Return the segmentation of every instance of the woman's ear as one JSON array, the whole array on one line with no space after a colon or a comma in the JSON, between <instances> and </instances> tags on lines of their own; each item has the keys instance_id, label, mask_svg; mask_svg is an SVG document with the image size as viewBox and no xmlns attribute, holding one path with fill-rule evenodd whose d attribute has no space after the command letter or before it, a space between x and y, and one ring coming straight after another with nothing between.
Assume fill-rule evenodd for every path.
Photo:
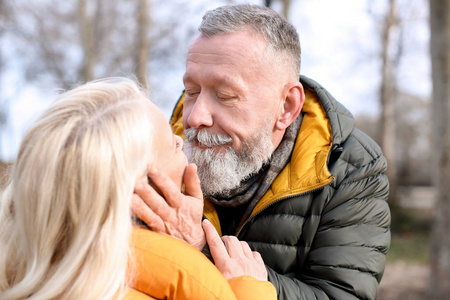
<instances>
[{"instance_id":1,"label":"woman's ear","mask_svg":"<svg viewBox=\"0 0 450 300\"><path fill-rule=\"evenodd\" d=\"M285 130L289 125L293 123L300 113L303 106L305 100L305 96L303 87L300 82L292 82L285 85L283 89L281 102L280 105L280 112L277 120L275 124L275 128L279 130Z\"/></svg>"}]
</instances>

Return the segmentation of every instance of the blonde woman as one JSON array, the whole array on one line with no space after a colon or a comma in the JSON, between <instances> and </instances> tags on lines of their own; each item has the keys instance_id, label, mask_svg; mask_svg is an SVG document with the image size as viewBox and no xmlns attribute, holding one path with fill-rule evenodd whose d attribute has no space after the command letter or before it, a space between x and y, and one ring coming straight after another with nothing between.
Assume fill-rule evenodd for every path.
<instances>
[{"instance_id":1,"label":"blonde woman","mask_svg":"<svg viewBox=\"0 0 450 300\"><path fill-rule=\"evenodd\" d=\"M0 226L0 299L146 299L161 297L171 299L230 299L246 297L253 292L275 299L275 290L272 285L249 276L236 276L228 282L200 252L182 241L150 231L133 227L130 216L130 204L135 187L147 185L147 172L167 167L162 178L169 179L180 191L184 172L195 174L195 165L188 165L182 149L182 140L174 136L162 113L130 79L112 78L88 83L65 93L39 118L24 137L8 184L1 197ZM182 194L202 210L201 192L196 182L186 182L186 188L194 197ZM215 241L218 246L212 246L212 252L223 253L225 248L217 242L219 237L209 224L205 224L208 241ZM215 255L222 265L228 259Z\"/></svg>"}]
</instances>

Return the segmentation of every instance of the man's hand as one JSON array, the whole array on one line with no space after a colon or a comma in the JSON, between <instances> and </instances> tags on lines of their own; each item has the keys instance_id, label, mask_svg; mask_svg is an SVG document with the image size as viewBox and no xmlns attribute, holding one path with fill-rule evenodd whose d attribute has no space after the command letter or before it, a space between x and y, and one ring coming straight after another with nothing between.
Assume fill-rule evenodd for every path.
<instances>
[{"instance_id":1,"label":"man's hand","mask_svg":"<svg viewBox=\"0 0 450 300\"><path fill-rule=\"evenodd\" d=\"M249 275L259 280L264 281L268 281L268 274L263 260L259 252L252 251L247 243L243 241L239 241L235 236L225 236L221 239L213 225L208 220L204 220L202 224L210 250L211 254L218 269L227 280L244 275Z\"/></svg>"},{"instance_id":2,"label":"man's hand","mask_svg":"<svg viewBox=\"0 0 450 300\"><path fill-rule=\"evenodd\" d=\"M197 175L197 168L195 164L189 164L186 168L183 178L185 189L183 194L176 185L167 175L160 171L149 167L148 176L157 189L161 190L162 196L151 186L147 183L143 182L136 184L132 200L132 210L135 215L147 224L153 231L166 234L183 240L201 251L206 243L205 235L201 225L203 210L203 197L200 185L200 181Z\"/></svg>"}]
</instances>

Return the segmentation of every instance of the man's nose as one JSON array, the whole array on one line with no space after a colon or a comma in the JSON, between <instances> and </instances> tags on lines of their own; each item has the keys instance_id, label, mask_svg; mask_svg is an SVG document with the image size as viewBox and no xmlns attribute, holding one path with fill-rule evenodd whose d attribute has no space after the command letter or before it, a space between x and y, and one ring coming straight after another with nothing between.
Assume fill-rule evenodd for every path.
<instances>
[{"instance_id":1,"label":"man's nose","mask_svg":"<svg viewBox=\"0 0 450 300\"><path fill-rule=\"evenodd\" d=\"M213 117L211 111L211 107L210 98L209 100L206 94L200 93L198 97L188 113L188 117L186 120L189 127L198 128L205 127L209 127L213 125Z\"/></svg>"}]
</instances>

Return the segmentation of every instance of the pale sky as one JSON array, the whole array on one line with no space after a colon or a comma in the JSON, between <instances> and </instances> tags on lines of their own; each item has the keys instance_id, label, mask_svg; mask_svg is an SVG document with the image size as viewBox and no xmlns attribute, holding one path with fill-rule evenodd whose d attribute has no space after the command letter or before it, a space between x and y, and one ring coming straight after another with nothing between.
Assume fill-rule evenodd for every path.
<instances>
[{"instance_id":1,"label":"pale sky","mask_svg":"<svg viewBox=\"0 0 450 300\"><path fill-rule=\"evenodd\" d=\"M319 82L339 101L345 105L353 114L365 113L379 114L377 95L379 80L379 63L377 59L378 43L374 22L367 13L369 0L292 0L290 21L297 29L300 35L302 51L302 66L301 73ZM51 89L41 90L37 87L28 85L11 69L7 74L0 79L2 97L10 97L10 122L2 135L0 156L5 160L13 160L15 156L23 134L33 120L56 98L58 87ZM401 88L422 97L429 97L431 90L430 74L428 56L428 39L427 8L424 0L410 0L411 6L419 7L414 15L415 19L410 22L409 30L405 30L404 37L407 42L404 52L405 56L399 70ZM159 84L151 93L152 100L160 106L167 118L170 116L172 107L183 88L181 78L184 71L184 62L180 62L180 69L157 73L151 78ZM227 1L205 1L205 10L213 8L227 3ZM371 1L374 11L382 9L381 1ZM194 22L200 22L202 10L199 15L188 19ZM263 1L234 1L259 4Z\"/></svg>"}]
</instances>

